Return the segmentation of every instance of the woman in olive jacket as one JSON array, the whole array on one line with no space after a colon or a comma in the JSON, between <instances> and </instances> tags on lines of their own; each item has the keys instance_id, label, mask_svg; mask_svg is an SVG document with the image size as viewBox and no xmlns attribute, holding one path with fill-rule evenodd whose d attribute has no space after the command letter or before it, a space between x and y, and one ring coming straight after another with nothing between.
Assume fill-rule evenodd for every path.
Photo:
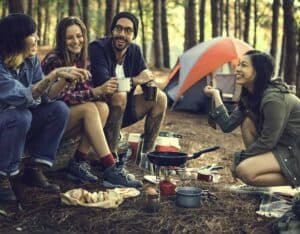
<instances>
[{"instance_id":1,"label":"woman in olive jacket","mask_svg":"<svg viewBox=\"0 0 300 234\"><path fill-rule=\"evenodd\" d=\"M273 60L269 55L255 50L247 52L240 60L235 72L236 80L237 84L242 85L242 92L240 100L236 109L229 115L222 101L221 95L218 89L208 86L203 89L205 93L213 98L216 107L210 114L224 132L232 132L237 126L241 125L242 136L246 149L235 154L232 170L234 176L240 179L245 183L254 186L271 186L290 185L296 188L300 183L300 99L290 92L288 86L279 79L272 79L274 68Z\"/></svg>"}]
</instances>

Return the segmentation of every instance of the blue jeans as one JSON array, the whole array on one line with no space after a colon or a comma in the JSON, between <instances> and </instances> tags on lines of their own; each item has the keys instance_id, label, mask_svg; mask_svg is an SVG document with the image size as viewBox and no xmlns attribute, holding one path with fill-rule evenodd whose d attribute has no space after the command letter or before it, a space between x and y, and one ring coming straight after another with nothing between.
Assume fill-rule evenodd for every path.
<instances>
[{"instance_id":1,"label":"blue jeans","mask_svg":"<svg viewBox=\"0 0 300 234\"><path fill-rule=\"evenodd\" d=\"M19 171L19 166L25 147L29 154L33 161L45 164L49 166L52 166L60 142L67 124L69 113L69 108L63 101L56 101L54 102L40 105L33 109L22 109L18 108L0 112L0 174L9 176L17 174Z\"/></svg>"}]
</instances>

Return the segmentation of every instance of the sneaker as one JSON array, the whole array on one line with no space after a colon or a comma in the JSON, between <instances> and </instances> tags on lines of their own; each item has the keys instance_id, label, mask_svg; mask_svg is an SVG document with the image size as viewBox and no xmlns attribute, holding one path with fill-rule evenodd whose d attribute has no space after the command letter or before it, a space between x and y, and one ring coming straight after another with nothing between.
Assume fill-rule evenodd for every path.
<instances>
[{"instance_id":1,"label":"sneaker","mask_svg":"<svg viewBox=\"0 0 300 234\"><path fill-rule=\"evenodd\" d=\"M22 177L23 182L28 185L38 187L43 189L49 192L53 192L55 193L60 192L60 188L58 185L50 183L44 174L42 169L41 166L35 166L33 167L28 167L24 169L24 173Z\"/></svg>"},{"instance_id":2,"label":"sneaker","mask_svg":"<svg viewBox=\"0 0 300 234\"><path fill-rule=\"evenodd\" d=\"M9 180L7 176L0 175L0 201L7 202L15 202L17 199L13 191Z\"/></svg>"},{"instance_id":3,"label":"sneaker","mask_svg":"<svg viewBox=\"0 0 300 234\"><path fill-rule=\"evenodd\" d=\"M124 164L119 164L117 161L116 166L118 169L118 170L123 171L123 174L126 174L128 180L135 180L136 178L134 174L128 172Z\"/></svg>"},{"instance_id":4,"label":"sneaker","mask_svg":"<svg viewBox=\"0 0 300 234\"><path fill-rule=\"evenodd\" d=\"M79 181L83 183L86 182L94 182L98 181L98 177L92 173L92 171L90 165L87 161L77 161L73 159L72 159L69 164L68 169L68 177L73 180Z\"/></svg>"},{"instance_id":5,"label":"sneaker","mask_svg":"<svg viewBox=\"0 0 300 234\"><path fill-rule=\"evenodd\" d=\"M121 187L132 187L136 188L144 186L143 185L143 183L141 181L137 180L130 180L128 177L127 173L116 166L114 166L107 168L104 172L104 177L103 186L106 187L110 188Z\"/></svg>"},{"instance_id":6,"label":"sneaker","mask_svg":"<svg viewBox=\"0 0 300 234\"><path fill-rule=\"evenodd\" d=\"M125 165L128 160L129 162L129 157L131 156L131 152L130 154L125 153L121 154L114 153L116 159L117 157L118 161L116 162L116 166L118 169L123 171L123 173L127 175L128 180L133 180L131 181L135 180L135 175L131 173L130 173L125 169Z\"/></svg>"}]
</instances>

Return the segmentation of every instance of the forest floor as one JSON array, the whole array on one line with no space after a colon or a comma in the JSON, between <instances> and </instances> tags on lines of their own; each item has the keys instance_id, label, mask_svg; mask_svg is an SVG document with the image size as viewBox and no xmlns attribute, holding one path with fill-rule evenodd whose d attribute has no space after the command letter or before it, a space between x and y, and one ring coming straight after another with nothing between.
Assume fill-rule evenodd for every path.
<instances>
[{"instance_id":1,"label":"forest floor","mask_svg":"<svg viewBox=\"0 0 300 234\"><path fill-rule=\"evenodd\" d=\"M162 130L179 134L183 137L180 141L181 151L188 153L192 153L202 148L218 145L220 150L209 153L188 163L188 167L199 167L215 163L216 164L225 167L219 171L221 176L217 183L195 180L188 183L208 190L215 195L215 199L204 200L199 208L180 208L175 205L174 197L162 197L159 212L151 213L144 210L143 196L126 199L117 209L105 209L67 206L62 204L58 194L48 194L36 188L26 187L17 179L15 185L15 189L23 209L19 210L17 205L0 204L0 208L7 212L7 216L0 214L0 233L111 233L269 233L268 224L274 219L256 215L260 201L257 196L236 193L221 188L238 183L233 181L230 170L233 152L243 149L240 130L236 130L230 134L223 134L219 129L215 130L210 127L207 122L207 116L182 112L173 112L168 110ZM62 170L55 172L48 172L48 177L61 186L63 192L74 188L81 187L90 191L103 190L101 183L91 184L78 184L64 178L66 173ZM123 130L126 133L142 133L144 120ZM144 173L133 162L129 162L127 166L130 171L135 173L138 178L143 179ZM166 76L166 72L154 72L162 82ZM102 172L96 163L94 169L102 179Z\"/></svg>"}]
</instances>

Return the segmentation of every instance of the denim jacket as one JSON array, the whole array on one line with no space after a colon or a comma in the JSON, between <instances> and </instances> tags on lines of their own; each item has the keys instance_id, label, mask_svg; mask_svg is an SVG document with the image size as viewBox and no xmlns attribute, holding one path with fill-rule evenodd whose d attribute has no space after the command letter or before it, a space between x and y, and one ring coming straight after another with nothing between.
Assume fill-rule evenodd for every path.
<instances>
[{"instance_id":1,"label":"denim jacket","mask_svg":"<svg viewBox=\"0 0 300 234\"><path fill-rule=\"evenodd\" d=\"M38 99L34 100L32 94L32 86L43 78L44 75L41 68L40 62L37 56L30 58L26 58L22 65L20 66L18 71L16 70L7 68L3 61L0 58L0 113L8 109L17 108L17 107L26 108L37 106L41 101L45 101L47 98L43 97L42 99Z\"/></svg>"}]
</instances>

